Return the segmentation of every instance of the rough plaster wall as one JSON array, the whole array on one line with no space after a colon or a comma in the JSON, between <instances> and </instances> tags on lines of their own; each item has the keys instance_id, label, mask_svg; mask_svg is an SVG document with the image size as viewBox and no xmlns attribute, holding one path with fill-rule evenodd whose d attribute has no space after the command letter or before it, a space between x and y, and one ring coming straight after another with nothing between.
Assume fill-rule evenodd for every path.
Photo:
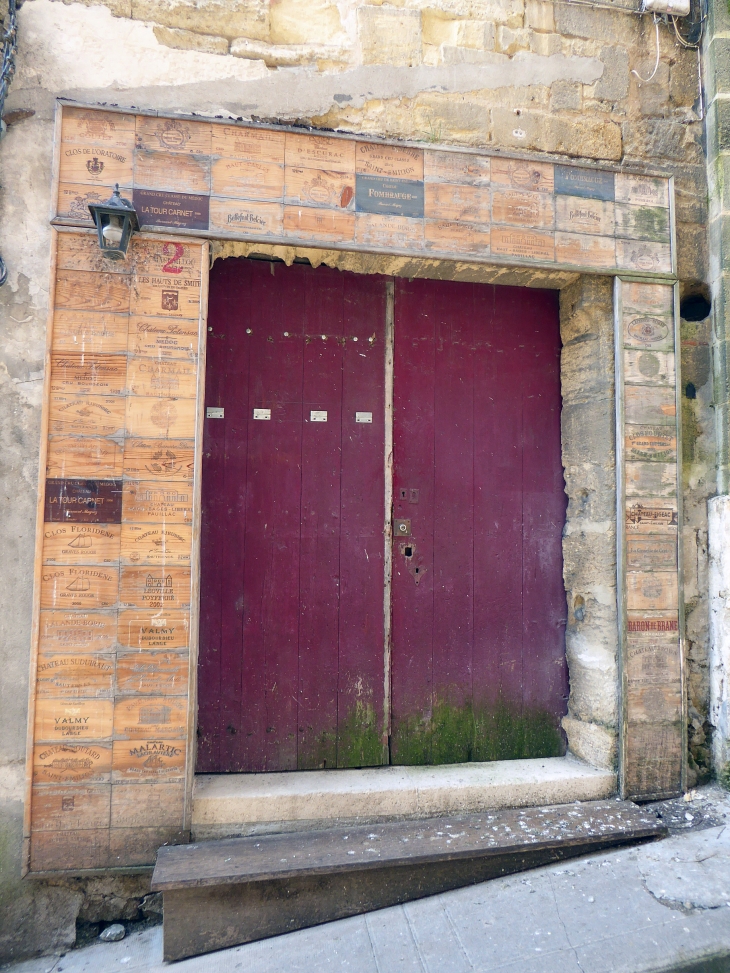
<instances>
[{"instance_id":1,"label":"rough plaster wall","mask_svg":"<svg viewBox=\"0 0 730 973\"><path fill-rule=\"evenodd\" d=\"M616 536L614 334L611 279L585 276L561 291L561 335L563 344L561 370L563 402L562 423L563 458L568 506L563 544L564 577L568 601L566 648L570 674L570 693L568 715L563 722L572 752L598 767L615 767L618 716L617 621L616 590Z\"/></svg>"},{"instance_id":2,"label":"rough plaster wall","mask_svg":"<svg viewBox=\"0 0 730 973\"><path fill-rule=\"evenodd\" d=\"M676 175L680 276L688 283L705 279L706 186L698 116L696 56L682 50L662 27L660 68L652 84L640 84L630 70L648 74L653 66L653 29L647 17L536 0L401 0L391 4L345 0L94 0L78 3L26 0L20 11L18 68L5 111L35 112L32 117L15 116L1 145L0 249L10 268L10 280L0 293L3 341L0 374L1 456L4 555L0 569L0 714L0 957L19 957L73 942L75 917L132 915L146 885L93 892L88 882L19 882L19 867L39 410L48 282L50 180L54 99L60 96L86 102L228 117L291 121L376 135L524 151L658 168ZM613 557L605 490L613 480L612 461L605 463L605 443L613 441L604 405L610 399L608 365L612 354L605 317L593 305L605 300L610 284L593 278L570 286L562 297L566 315L566 432L585 444L583 455L565 451L571 525L565 541L566 581L571 596L568 642L574 684L568 733L574 751L599 764L612 762L615 718L615 631L609 562L596 569L598 551ZM685 503L693 518L685 541L697 549L697 593L691 616L692 691L701 725L706 706L702 667L706 658L702 499L712 452L708 437L708 401L704 391L691 406L699 429ZM593 388L590 423L577 420L578 402Z\"/></svg>"}]
</instances>

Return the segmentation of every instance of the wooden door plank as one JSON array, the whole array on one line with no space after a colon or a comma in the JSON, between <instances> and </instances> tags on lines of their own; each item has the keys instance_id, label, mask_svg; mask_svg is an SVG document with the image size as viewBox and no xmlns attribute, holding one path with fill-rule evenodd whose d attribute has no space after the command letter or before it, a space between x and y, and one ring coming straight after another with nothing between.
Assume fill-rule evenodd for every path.
<instances>
[{"instance_id":1,"label":"wooden door plank","mask_svg":"<svg viewBox=\"0 0 730 973\"><path fill-rule=\"evenodd\" d=\"M385 280L379 277L344 274L344 345L343 364L339 654L337 766L342 767L370 766L387 761L387 747L382 737L384 670L383 625L384 378ZM357 413L371 413L373 422L357 421Z\"/></svg>"}]
</instances>

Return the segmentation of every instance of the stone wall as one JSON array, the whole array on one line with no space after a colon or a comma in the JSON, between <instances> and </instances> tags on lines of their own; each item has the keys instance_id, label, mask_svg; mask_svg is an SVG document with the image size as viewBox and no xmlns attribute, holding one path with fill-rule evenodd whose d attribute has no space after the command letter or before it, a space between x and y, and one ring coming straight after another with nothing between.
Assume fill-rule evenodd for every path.
<instances>
[{"instance_id":1,"label":"stone wall","mask_svg":"<svg viewBox=\"0 0 730 973\"><path fill-rule=\"evenodd\" d=\"M9 282L0 291L0 403L3 552L0 579L0 958L14 958L73 943L76 917L131 915L144 894L144 882L133 888L90 894L89 880L55 883L19 880L31 602L34 518L50 252L49 214L55 98L65 97L88 103L285 122L436 143L481 146L655 169L675 174L680 277L688 290L707 280L707 199L695 51L684 50L665 26L660 27L660 65L651 83L641 83L632 71L648 77L655 61L652 20L629 12L534 0L409 0L392 4L349 0L129 0L78 3L26 0L20 11L18 69L6 106L8 133L1 143L0 250L9 267ZM605 448L611 441L611 325L603 311L611 286L595 278L570 285L563 295L565 322L566 431L588 446L586 455L566 449L566 481L572 510L582 527L566 536L566 579L570 600L568 647L574 678L568 733L575 752L605 766L615 758L615 606L610 571L592 569L595 553L613 550L609 495L614 469ZM697 369L696 395L685 418L685 457L691 455L685 486L685 561L694 566L688 574L691 715L697 749L707 716L707 633L705 496L714 490L711 396L698 332L685 328L687 367ZM580 396L590 397L590 423L584 429L571 426ZM719 11L726 0L710 0Z\"/></svg>"}]
</instances>

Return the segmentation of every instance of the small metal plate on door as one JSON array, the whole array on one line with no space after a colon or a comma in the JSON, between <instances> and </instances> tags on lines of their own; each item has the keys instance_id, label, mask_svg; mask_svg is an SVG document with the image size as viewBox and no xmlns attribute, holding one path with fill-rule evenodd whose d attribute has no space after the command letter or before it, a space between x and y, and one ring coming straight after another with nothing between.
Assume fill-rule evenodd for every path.
<instances>
[{"instance_id":1,"label":"small metal plate on door","mask_svg":"<svg viewBox=\"0 0 730 973\"><path fill-rule=\"evenodd\" d=\"M411 534L411 519L394 519L394 537L405 537Z\"/></svg>"},{"instance_id":2,"label":"small metal plate on door","mask_svg":"<svg viewBox=\"0 0 730 973\"><path fill-rule=\"evenodd\" d=\"M253 416L254 420L271 420L271 409L265 409L261 408L259 409L253 409Z\"/></svg>"},{"instance_id":3,"label":"small metal plate on door","mask_svg":"<svg viewBox=\"0 0 730 973\"><path fill-rule=\"evenodd\" d=\"M372 412L356 412L355 417L356 423L372 423Z\"/></svg>"},{"instance_id":4,"label":"small metal plate on door","mask_svg":"<svg viewBox=\"0 0 730 973\"><path fill-rule=\"evenodd\" d=\"M211 419L224 419L224 408L220 407L206 407L206 418Z\"/></svg>"},{"instance_id":5,"label":"small metal plate on door","mask_svg":"<svg viewBox=\"0 0 730 973\"><path fill-rule=\"evenodd\" d=\"M327 422L327 411L322 411L314 410L310 412L310 422Z\"/></svg>"}]
</instances>

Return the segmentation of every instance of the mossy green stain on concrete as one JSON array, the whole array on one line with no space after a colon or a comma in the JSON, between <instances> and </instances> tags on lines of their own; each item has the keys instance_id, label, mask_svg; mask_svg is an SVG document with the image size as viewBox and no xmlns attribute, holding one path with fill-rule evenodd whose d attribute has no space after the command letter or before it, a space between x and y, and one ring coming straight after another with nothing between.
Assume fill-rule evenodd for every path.
<instances>
[{"instance_id":1,"label":"mossy green stain on concrete","mask_svg":"<svg viewBox=\"0 0 730 973\"><path fill-rule=\"evenodd\" d=\"M561 756L565 753L565 746L554 716L538 708L521 711L504 703L491 708L474 708L469 702L459 707L442 701L434 706L430 720L419 715L398 720L393 729L392 748L392 763L398 765L421 765Z\"/></svg>"}]
</instances>

